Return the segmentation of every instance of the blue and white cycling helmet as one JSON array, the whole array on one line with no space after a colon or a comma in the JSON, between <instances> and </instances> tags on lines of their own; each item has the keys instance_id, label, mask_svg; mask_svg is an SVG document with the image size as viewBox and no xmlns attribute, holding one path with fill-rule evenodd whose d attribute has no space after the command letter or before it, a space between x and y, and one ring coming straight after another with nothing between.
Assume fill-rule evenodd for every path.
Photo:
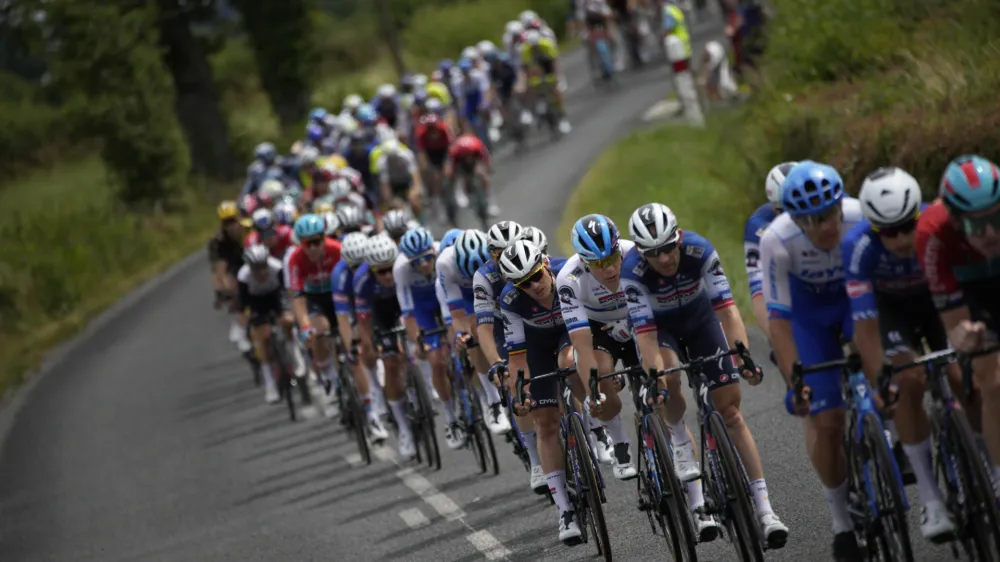
<instances>
[{"instance_id":1,"label":"blue and white cycling helmet","mask_svg":"<svg viewBox=\"0 0 1000 562\"><path fill-rule=\"evenodd\" d=\"M325 235L326 231L325 221L321 216L314 214L305 214L296 221L294 227L294 233L299 240Z\"/></svg>"},{"instance_id":2,"label":"blue and white cycling helmet","mask_svg":"<svg viewBox=\"0 0 1000 562\"><path fill-rule=\"evenodd\" d=\"M585 261L594 261L606 258L618 251L620 235L618 229L610 218L599 214L591 214L583 217L574 224L571 234L571 243L576 253Z\"/></svg>"},{"instance_id":3,"label":"blue and white cycling helmet","mask_svg":"<svg viewBox=\"0 0 1000 562\"><path fill-rule=\"evenodd\" d=\"M841 200L844 195L843 181L837 171L831 166L808 160L801 162L790 170L781 187L781 203L784 210L793 216L798 216L816 214L831 208Z\"/></svg>"},{"instance_id":4,"label":"blue and white cycling helmet","mask_svg":"<svg viewBox=\"0 0 1000 562\"><path fill-rule=\"evenodd\" d=\"M356 111L356 117L358 121L367 124L371 124L376 122L378 118L376 110L369 104L366 103L359 106Z\"/></svg>"},{"instance_id":5,"label":"blue and white cycling helmet","mask_svg":"<svg viewBox=\"0 0 1000 562\"><path fill-rule=\"evenodd\" d=\"M958 213L981 211L1000 202L1000 172L994 163L978 155L963 155L949 163L941 179L940 194L945 204L952 210Z\"/></svg>"},{"instance_id":6,"label":"blue and white cycling helmet","mask_svg":"<svg viewBox=\"0 0 1000 562\"><path fill-rule=\"evenodd\" d=\"M473 69L474 65L473 61L468 58L462 57L458 62L458 66L459 70L463 72L467 72Z\"/></svg>"},{"instance_id":7,"label":"blue and white cycling helmet","mask_svg":"<svg viewBox=\"0 0 1000 562\"><path fill-rule=\"evenodd\" d=\"M277 157L277 150L273 143L268 142L264 142L256 145L254 152L255 159L268 164L272 163Z\"/></svg>"},{"instance_id":8,"label":"blue and white cycling helmet","mask_svg":"<svg viewBox=\"0 0 1000 562\"><path fill-rule=\"evenodd\" d=\"M310 120L318 124L322 124L328 113L326 109L320 107L316 107L310 111Z\"/></svg>"},{"instance_id":9,"label":"blue and white cycling helmet","mask_svg":"<svg viewBox=\"0 0 1000 562\"><path fill-rule=\"evenodd\" d=\"M306 137L315 144L319 143L325 138L326 134L322 125L315 123L309 123L306 128Z\"/></svg>"},{"instance_id":10,"label":"blue and white cycling helmet","mask_svg":"<svg viewBox=\"0 0 1000 562\"><path fill-rule=\"evenodd\" d=\"M462 275L469 279L473 278L476 271L490 260L487 244L487 238L484 232L474 229L468 229L461 233L455 241L455 253L457 266Z\"/></svg>"},{"instance_id":11,"label":"blue and white cycling helmet","mask_svg":"<svg viewBox=\"0 0 1000 562\"><path fill-rule=\"evenodd\" d=\"M453 228L448 230L441 239L439 244L439 248L442 252L446 248L452 246L455 242L458 236L462 234L463 230L458 228Z\"/></svg>"},{"instance_id":12,"label":"blue and white cycling helmet","mask_svg":"<svg viewBox=\"0 0 1000 562\"><path fill-rule=\"evenodd\" d=\"M413 228L406 231L400 241L399 247L401 251L407 258L412 259L426 253L433 248L433 239L431 233L425 228Z\"/></svg>"}]
</instances>

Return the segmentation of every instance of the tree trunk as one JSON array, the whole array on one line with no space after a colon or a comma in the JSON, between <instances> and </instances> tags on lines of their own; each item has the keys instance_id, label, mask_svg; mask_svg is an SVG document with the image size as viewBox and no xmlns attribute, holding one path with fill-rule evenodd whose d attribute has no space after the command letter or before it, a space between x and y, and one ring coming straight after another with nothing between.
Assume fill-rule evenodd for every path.
<instances>
[{"instance_id":1,"label":"tree trunk","mask_svg":"<svg viewBox=\"0 0 1000 562\"><path fill-rule=\"evenodd\" d=\"M187 15L179 6L177 0L156 0L162 16L158 20L160 43L164 47L163 58L172 75L176 93L175 110L187 140L193 169L210 177L221 180L231 180L236 177L237 165L229 143L227 120L221 109L219 95L215 86L211 67L201 46L191 32Z\"/></svg>"}]
</instances>

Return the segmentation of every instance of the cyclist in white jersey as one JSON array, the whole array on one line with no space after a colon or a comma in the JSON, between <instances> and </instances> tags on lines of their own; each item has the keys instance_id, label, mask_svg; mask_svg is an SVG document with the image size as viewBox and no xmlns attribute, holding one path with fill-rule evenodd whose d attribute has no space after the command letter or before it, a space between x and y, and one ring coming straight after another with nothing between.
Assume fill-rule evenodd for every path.
<instances>
[{"instance_id":1,"label":"cyclist in white jersey","mask_svg":"<svg viewBox=\"0 0 1000 562\"><path fill-rule=\"evenodd\" d=\"M261 245L253 245L244 252L245 263L237 273L238 292L237 301L241 310L249 309L250 336L260 360L260 369L265 385L265 400L269 403L275 403L280 400L274 375L273 362L276 358L271 356L271 349L269 343L272 319L277 319L285 334L291 352L294 347L291 329L294 324L294 318L291 314L289 301L285 288L282 262L270 256L269 249Z\"/></svg>"},{"instance_id":2,"label":"cyclist in white jersey","mask_svg":"<svg viewBox=\"0 0 1000 562\"><path fill-rule=\"evenodd\" d=\"M556 282L562 316L576 353L577 370L585 389L589 392L590 369L596 367L601 374L613 372L616 362L621 361L625 367L639 364L631 329L626 301L620 287L622 256L635 246L631 241L621 240L617 229L610 219L602 215L592 214L578 220L572 229L571 242L577 253L569 258L557 276ZM625 435L620 416L622 404L618 394L623 386L610 378L600 382L601 397L588 397L585 404L594 416L603 422L614 445L614 476L621 480L633 479L637 473L630 456L630 441Z\"/></svg>"}]
</instances>

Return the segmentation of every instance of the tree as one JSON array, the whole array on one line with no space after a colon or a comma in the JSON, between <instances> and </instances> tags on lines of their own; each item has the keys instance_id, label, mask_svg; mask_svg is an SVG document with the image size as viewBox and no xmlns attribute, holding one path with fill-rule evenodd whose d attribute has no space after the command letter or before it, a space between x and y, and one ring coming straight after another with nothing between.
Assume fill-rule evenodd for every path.
<instances>
[{"instance_id":1,"label":"tree","mask_svg":"<svg viewBox=\"0 0 1000 562\"><path fill-rule=\"evenodd\" d=\"M172 75L176 94L175 111L187 139L190 160L195 171L223 180L233 179L237 171L236 161L230 146L226 117L221 109L219 95L214 82L212 70L202 44L192 33L190 25L194 20L211 18L215 11L209 3L201 5L208 9L207 13L189 7L190 2L175 0L156 0L159 11L158 26L160 43L163 47L163 60Z\"/></svg>"},{"instance_id":2,"label":"tree","mask_svg":"<svg viewBox=\"0 0 1000 562\"><path fill-rule=\"evenodd\" d=\"M313 28L309 13L311 6L310 0L284 0L280 1L238 0L234 3L242 14L254 53L262 86L269 98L272 107L282 126L286 128L299 122L305 117L308 110L312 73L316 63L315 47L313 43Z\"/></svg>"}]
</instances>

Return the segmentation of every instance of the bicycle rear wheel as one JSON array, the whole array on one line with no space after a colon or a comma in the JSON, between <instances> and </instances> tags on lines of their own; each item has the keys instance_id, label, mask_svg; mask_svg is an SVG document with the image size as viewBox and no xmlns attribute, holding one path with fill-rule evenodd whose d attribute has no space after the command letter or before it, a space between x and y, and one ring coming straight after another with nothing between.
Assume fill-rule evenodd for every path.
<instances>
[{"instance_id":1,"label":"bicycle rear wheel","mask_svg":"<svg viewBox=\"0 0 1000 562\"><path fill-rule=\"evenodd\" d=\"M580 526L590 525L594 535L596 548L599 556L603 555L606 562L610 562L612 558L612 551L601 500L601 489L595 473L594 456L590 449L587 433L583 428L581 417L577 415L570 415L567 431L567 448L572 451L573 463L578 471L579 484L582 489L583 496L577 499L583 508L583 513L577 513Z\"/></svg>"},{"instance_id":2,"label":"bicycle rear wheel","mask_svg":"<svg viewBox=\"0 0 1000 562\"><path fill-rule=\"evenodd\" d=\"M876 530L876 546L891 561L912 562L913 558L901 480L898 474L898 468L894 468L894 460L878 417L870 412L865 414L862 420L863 426L864 445L867 449L868 468L866 472L875 497L871 498L877 509Z\"/></svg>"},{"instance_id":3,"label":"bicycle rear wheel","mask_svg":"<svg viewBox=\"0 0 1000 562\"><path fill-rule=\"evenodd\" d=\"M649 431L652 441L656 470L660 483L661 505L655 506L661 515L661 520L665 520L665 534L675 561L697 562L696 546L697 542L684 490L673 468L672 457L662 422L657 415L647 416Z\"/></svg>"},{"instance_id":4,"label":"bicycle rear wheel","mask_svg":"<svg viewBox=\"0 0 1000 562\"><path fill-rule=\"evenodd\" d=\"M714 439L721 464L726 496L726 515L732 523L736 537L735 544L742 560L751 560L755 562L764 562L764 556L753 508L751 504L747 480L737 453L730 440L726 426L718 413L713 413L709 418L708 429Z\"/></svg>"},{"instance_id":5,"label":"bicycle rear wheel","mask_svg":"<svg viewBox=\"0 0 1000 562\"><path fill-rule=\"evenodd\" d=\"M1000 561L1000 509L993 488L982 456L964 412L953 409L945 412L945 419L956 454L955 459L958 474L966 491L964 498L969 504L967 508L968 523L972 529L971 539L981 560L990 561Z\"/></svg>"},{"instance_id":6,"label":"bicycle rear wheel","mask_svg":"<svg viewBox=\"0 0 1000 562\"><path fill-rule=\"evenodd\" d=\"M432 404L422 375L414 364L409 364L408 369L408 375L416 390L417 410L417 422L421 436L418 449L422 443L426 453L428 465L438 471L441 467L440 453L434 425ZM415 427L414 434L418 431Z\"/></svg>"},{"instance_id":7,"label":"bicycle rear wheel","mask_svg":"<svg viewBox=\"0 0 1000 562\"><path fill-rule=\"evenodd\" d=\"M472 402L473 424L474 432L481 448L483 461L482 467L483 473L491 469L494 475L499 475L499 465L493 441L492 433L487 429L478 391L475 391L470 394L470 401Z\"/></svg>"},{"instance_id":8,"label":"bicycle rear wheel","mask_svg":"<svg viewBox=\"0 0 1000 562\"><path fill-rule=\"evenodd\" d=\"M279 382L279 391L286 403L288 409L290 421L295 422L297 418L292 388L292 380L293 374L287 367L286 363L283 359L277 337L272 330L272 334L269 341L271 357L278 360L274 362L279 366L280 371L277 373Z\"/></svg>"},{"instance_id":9,"label":"bicycle rear wheel","mask_svg":"<svg viewBox=\"0 0 1000 562\"><path fill-rule=\"evenodd\" d=\"M367 433L367 416L361 399L352 381L346 377L342 377L340 387L343 395L347 395L345 401L347 407L344 411L348 412L348 416L352 427L348 430L354 432L356 440L362 460L366 463L370 465L372 461L370 448Z\"/></svg>"}]
</instances>

